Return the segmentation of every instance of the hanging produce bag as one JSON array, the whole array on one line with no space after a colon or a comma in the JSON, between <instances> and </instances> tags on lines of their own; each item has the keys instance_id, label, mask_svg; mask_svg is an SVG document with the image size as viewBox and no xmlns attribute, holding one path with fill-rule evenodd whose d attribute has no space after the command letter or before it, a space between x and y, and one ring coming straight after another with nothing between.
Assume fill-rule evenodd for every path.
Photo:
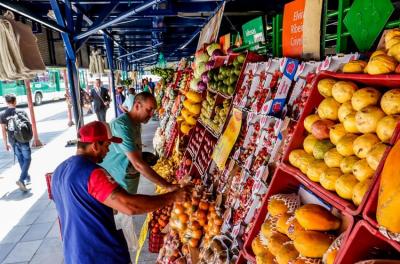
<instances>
[{"instance_id":1,"label":"hanging produce bag","mask_svg":"<svg viewBox=\"0 0 400 264\"><path fill-rule=\"evenodd\" d=\"M45 65L41 56L37 42L36 36L34 35L30 26L22 23L23 22L16 21L10 16L6 15L4 19L8 20L13 28L14 32L19 48L24 66L28 69L28 74L36 74L45 71Z\"/></svg>"}]
</instances>

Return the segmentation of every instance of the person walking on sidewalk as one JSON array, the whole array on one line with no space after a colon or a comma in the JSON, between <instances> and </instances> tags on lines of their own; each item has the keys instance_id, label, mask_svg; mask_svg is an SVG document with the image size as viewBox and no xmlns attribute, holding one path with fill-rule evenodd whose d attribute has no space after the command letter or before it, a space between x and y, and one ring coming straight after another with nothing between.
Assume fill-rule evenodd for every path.
<instances>
[{"instance_id":1,"label":"person walking on sidewalk","mask_svg":"<svg viewBox=\"0 0 400 264\"><path fill-rule=\"evenodd\" d=\"M20 189L25 192L28 191L25 184L30 184L31 179L28 173L31 162L31 153L30 140L32 136L31 124L27 115L24 111L20 110L16 110L16 97L13 95L6 95L5 100L7 104L7 108L0 116L0 120L4 145L7 151L13 150L15 156L16 156L21 169L21 173L19 179L16 183ZM21 132L22 130L28 133L21 138Z\"/></svg>"},{"instance_id":2,"label":"person walking on sidewalk","mask_svg":"<svg viewBox=\"0 0 400 264\"><path fill-rule=\"evenodd\" d=\"M95 83L95 87L90 91L90 95L93 101L94 110L96 114L99 121L105 122L106 120L106 113L110 105L110 103L111 99L107 89L101 86L101 81L100 79L96 79Z\"/></svg>"},{"instance_id":3,"label":"person walking on sidewalk","mask_svg":"<svg viewBox=\"0 0 400 264\"><path fill-rule=\"evenodd\" d=\"M109 152L102 163L100 165L105 168L118 183L130 193L135 194L139 183L140 173L154 183L163 187L169 190L174 190L177 186L169 183L152 169L143 158L142 153L141 128L141 123L147 123L152 116L156 106L156 101L153 95L148 92L141 92L135 96L132 110L123 114L119 117L114 119L110 122L111 133L120 136L123 140L123 144L111 144Z\"/></svg>"},{"instance_id":4,"label":"person walking on sidewalk","mask_svg":"<svg viewBox=\"0 0 400 264\"><path fill-rule=\"evenodd\" d=\"M63 240L64 260L66 264L107 264L111 263L126 264L131 263L128 247L122 231L116 229L113 210L129 215L134 215L147 213L177 202L185 202L189 196L189 188L185 187L172 192L157 196L143 195L132 195L128 193L115 182L105 169L99 166L109 150L110 143L120 144L123 139L109 135L106 124L98 121L94 121L80 128L78 135L77 151L75 155L62 162L53 173L51 187L53 197L59 217L62 236Z\"/></svg>"}]
</instances>

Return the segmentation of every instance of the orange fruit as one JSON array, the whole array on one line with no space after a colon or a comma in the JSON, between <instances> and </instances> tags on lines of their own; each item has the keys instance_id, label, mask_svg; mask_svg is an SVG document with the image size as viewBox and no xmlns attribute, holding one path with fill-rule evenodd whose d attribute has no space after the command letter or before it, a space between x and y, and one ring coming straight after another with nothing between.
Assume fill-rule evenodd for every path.
<instances>
[{"instance_id":1,"label":"orange fruit","mask_svg":"<svg viewBox=\"0 0 400 264\"><path fill-rule=\"evenodd\" d=\"M179 215L178 218L181 223L186 224L189 220L189 218L187 214L182 213L182 214Z\"/></svg>"}]
</instances>

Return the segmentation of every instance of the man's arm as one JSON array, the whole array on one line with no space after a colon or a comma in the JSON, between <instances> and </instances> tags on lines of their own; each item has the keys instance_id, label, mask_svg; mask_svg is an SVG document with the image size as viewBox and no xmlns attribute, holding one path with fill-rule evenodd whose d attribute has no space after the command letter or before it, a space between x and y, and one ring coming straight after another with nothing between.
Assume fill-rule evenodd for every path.
<instances>
[{"instance_id":1,"label":"man's arm","mask_svg":"<svg viewBox=\"0 0 400 264\"><path fill-rule=\"evenodd\" d=\"M142 214L154 211L158 209L174 203L175 202L184 202L188 198L188 194L187 190L183 189L173 192L160 195L153 196L145 195L137 195L139 194L132 195L128 193L120 186L119 186L104 200L103 204L125 214L131 215L135 215Z\"/></svg>"},{"instance_id":2,"label":"man's arm","mask_svg":"<svg viewBox=\"0 0 400 264\"><path fill-rule=\"evenodd\" d=\"M172 184L171 184L159 175L142 159L141 152L137 151L133 151L131 152L127 152L126 154L129 160L135 169L141 174L154 183L169 190L174 190L178 187Z\"/></svg>"},{"instance_id":3,"label":"man's arm","mask_svg":"<svg viewBox=\"0 0 400 264\"><path fill-rule=\"evenodd\" d=\"M9 151L10 147L8 143L8 137L6 129L6 125L2 123L1 126L2 132L3 142L6 150Z\"/></svg>"}]
</instances>

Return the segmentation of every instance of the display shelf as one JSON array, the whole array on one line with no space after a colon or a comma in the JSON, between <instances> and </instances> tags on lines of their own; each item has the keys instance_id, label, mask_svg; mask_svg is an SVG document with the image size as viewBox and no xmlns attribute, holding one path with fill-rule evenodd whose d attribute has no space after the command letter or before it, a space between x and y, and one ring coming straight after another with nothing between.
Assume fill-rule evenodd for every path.
<instances>
[{"instance_id":1,"label":"display shelf","mask_svg":"<svg viewBox=\"0 0 400 264\"><path fill-rule=\"evenodd\" d=\"M266 195L263 197L261 208L256 216L255 221L244 245L244 253L247 259L249 259L255 264L255 257L251 245L252 241L259 233L262 225L268 213L268 207L267 207L269 198L273 195L283 193L297 193L300 186L304 186L306 190L310 191L324 203L328 205L337 216L341 218L342 222L338 235L340 233L344 233L344 241L346 241L351 231L354 221L353 217L347 212L335 207L329 200L325 200L321 195L320 191L316 189L306 181L300 177L289 167L282 163L276 170Z\"/></svg>"},{"instance_id":2,"label":"display shelf","mask_svg":"<svg viewBox=\"0 0 400 264\"><path fill-rule=\"evenodd\" d=\"M209 126L204 123L204 121L202 121L199 117L198 121L208 132L211 135L216 139L218 139L219 138L221 134L218 134L213 131Z\"/></svg>"},{"instance_id":3,"label":"display shelf","mask_svg":"<svg viewBox=\"0 0 400 264\"><path fill-rule=\"evenodd\" d=\"M291 151L295 149L303 148L302 144L304 139L308 133L304 127L304 119L309 115L314 113L316 108L324 98L319 92L317 86L319 80L326 78L333 78L339 80L345 80L352 81L359 85L365 86L382 87L397 87L400 80L400 76L395 75L372 76L365 74L345 74L323 71L317 75L313 82L311 92L298 123L283 159L283 161L289 164L288 158ZM373 186L373 183L366 193L360 205L358 207L351 202L340 197L334 192L329 191L323 188L319 183L313 182L297 168L293 168L300 177L307 182L314 188L319 190L324 198L331 201L337 207L343 210L347 210L350 214L355 215L361 214L371 191ZM385 156L381 160L380 164L376 170L372 179L374 184L383 167ZM394 133L393 138L398 137ZM390 80L389 76L394 77Z\"/></svg>"},{"instance_id":4,"label":"display shelf","mask_svg":"<svg viewBox=\"0 0 400 264\"><path fill-rule=\"evenodd\" d=\"M400 259L400 247L395 247L392 242L385 237L376 229L364 220L360 220L355 226L348 238L344 243L338 253L336 263L355 263L359 261L373 259Z\"/></svg>"}]
</instances>

